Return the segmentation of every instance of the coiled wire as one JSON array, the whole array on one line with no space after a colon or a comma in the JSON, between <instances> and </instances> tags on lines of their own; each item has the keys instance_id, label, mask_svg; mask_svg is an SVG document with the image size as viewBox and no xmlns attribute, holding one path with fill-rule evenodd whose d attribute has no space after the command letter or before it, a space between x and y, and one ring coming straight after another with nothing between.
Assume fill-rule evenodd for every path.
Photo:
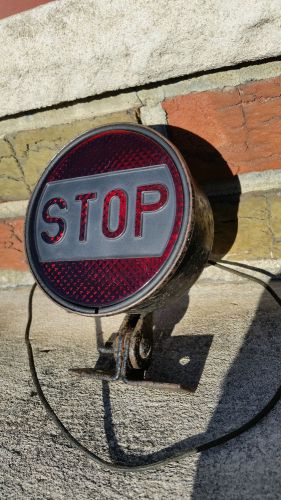
<instances>
[{"instance_id":1,"label":"coiled wire","mask_svg":"<svg viewBox=\"0 0 281 500\"><path fill-rule=\"evenodd\" d=\"M74 446L99 465L106 469L127 472L139 471L139 472L157 468L165 464L172 462L176 462L184 458L210 449L223 444L237 437L252 428L266 416L274 407L281 398L281 385L277 390L273 396L263 408L253 417L242 425L212 440L204 442L196 446L174 453L168 457L156 460L151 463L147 463L136 465L124 464L117 461L109 461L105 460L90 450L76 439L64 425L51 406L43 392L36 370L32 346L30 339L30 332L32 321L33 297L37 285L35 282L30 291L28 305L28 318L25 331L25 341L27 349L30 369L33 382L39 397L47 413L57 426L61 432L71 443ZM225 264L248 267L245 265L227 261L215 261L211 260L207 263L225 271L254 282L260 285L267 290L281 308L281 299L269 284L258 278L238 270L227 267ZM256 268L255 271L262 271Z\"/></svg>"}]
</instances>

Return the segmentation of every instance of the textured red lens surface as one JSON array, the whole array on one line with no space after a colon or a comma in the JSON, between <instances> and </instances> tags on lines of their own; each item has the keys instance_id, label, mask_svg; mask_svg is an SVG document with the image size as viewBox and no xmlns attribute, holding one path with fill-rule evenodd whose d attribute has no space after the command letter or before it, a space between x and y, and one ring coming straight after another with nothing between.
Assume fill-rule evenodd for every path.
<instances>
[{"instance_id":1,"label":"textured red lens surface","mask_svg":"<svg viewBox=\"0 0 281 500\"><path fill-rule=\"evenodd\" d=\"M115 238L121 235L125 228L127 217L127 196L124 190L116 189L109 192L105 197L103 211L103 234L109 238ZM110 212L110 205L113 198L117 197L120 203L118 214L118 226L115 230L111 230L109 226Z\"/></svg>"},{"instance_id":2,"label":"textured red lens surface","mask_svg":"<svg viewBox=\"0 0 281 500\"><path fill-rule=\"evenodd\" d=\"M63 219L58 217L51 217L49 214L49 208L53 205L57 205L61 208L67 208L67 205L64 199L60 198L53 198L46 203L43 210L43 218L46 222L51 223L57 223L59 230L55 235L51 236L45 231L40 234L43 240L50 244L54 244L61 240L63 236L65 228L65 224Z\"/></svg>"},{"instance_id":3,"label":"textured red lens surface","mask_svg":"<svg viewBox=\"0 0 281 500\"><path fill-rule=\"evenodd\" d=\"M81 214L80 223L79 240L81 241L85 241L86 237L86 231L88 219L89 201L96 198L96 193L87 193L85 194L80 194L76 195L75 200L77 201L81 201Z\"/></svg>"},{"instance_id":4,"label":"textured red lens surface","mask_svg":"<svg viewBox=\"0 0 281 500\"><path fill-rule=\"evenodd\" d=\"M146 286L160 271L170 255L178 239L182 223L185 205L183 185L179 171L171 156L164 147L151 137L133 130L124 130L121 126L120 130L108 130L89 136L79 141L56 160L48 171L33 200L34 212L46 184L61 180L81 178L92 175L105 174L158 165L164 165L168 167L175 188L176 200L174 223L169 239L161 256L129 258L98 258L78 260L67 260L39 262L34 234L37 228L31 226L29 238L33 267L45 287L55 295L72 304L91 309L97 309L118 304L131 297ZM128 201L126 195L118 185L118 176L115 176L117 184L115 189L108 193L103 201L103 216L100 222L101 231L109 239L119 237L127 226ZM154 183L152 189L156 198L152 201L144 201L142 197L142 186L138 190L136 201L135 236L139 236L141 231L141 221L143 214L159 209L166 204L167 194L163 186ZM87 224L95 215L95 204L98 200L91 186L91 192L78 194L75 201L79 208L80 230L77 236L82 246L87 235ZM116 200L118 207L115 226L110 221L110 208ZM59 239L64 229L62 221L56 234L49 237ZM148 184L144 176L142 185L149 192ZM49 207L45 207L49 218L48 211Z\"/></svg>"}]
</instances>

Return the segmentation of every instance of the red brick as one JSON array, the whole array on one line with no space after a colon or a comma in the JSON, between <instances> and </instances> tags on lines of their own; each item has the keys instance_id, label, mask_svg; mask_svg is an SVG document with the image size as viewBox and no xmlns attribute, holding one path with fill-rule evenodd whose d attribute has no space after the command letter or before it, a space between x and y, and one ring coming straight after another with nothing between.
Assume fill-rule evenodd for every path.
<instances>
[{"instance_id":1,"label":"red brick","mask_svg":"<svg viewBox=\"0 0 281 500\"><path fill-rule=\"evenodd\" d=\"M25 257L23 245L24 219L7 219L5 220L0 220L0 269L12 269L17 270L24 271L28 270L28 268Z\"/></svg>"},{"instance_id":2,"label":"red brick","mask_svg":"<svg viewBox=\"0 0 281 500\"><path fill-rule=\"evenodd\" d=\"M281 77L242 85L229 90L205 91L176 97L165 101L162 105L167 114L168 124L176 128L171 130L171 138L178 146L186 158L195 177L199 180L205 180L221 178L241 173L281 168Z\"/></svg>"},{"instance_id":3,"label":"red brick","mask_svg":"<svg viewBox=\"0 0 281 500\"><path fill-rule=\"evenodd\" d=\"M27 10L32 9L42 4L48 3L49 2L53 0L14 0L12 1L2 1L0 4L0 19L17 14L18 13Z\"/></svg>"}]
</instances>

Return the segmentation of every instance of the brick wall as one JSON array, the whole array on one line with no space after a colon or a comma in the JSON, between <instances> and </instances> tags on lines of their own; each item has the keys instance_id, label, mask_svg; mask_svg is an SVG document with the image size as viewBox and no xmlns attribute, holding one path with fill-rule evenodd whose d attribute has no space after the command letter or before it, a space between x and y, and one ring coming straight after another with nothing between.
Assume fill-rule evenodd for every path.
<instances>
[{"instance_id":1,"label":"brick wall","mask_svg":"<svg viewBox=\"0 0 281 500\"><path fill-rule=\"evenodd\" d=\"M234 260L256 260L265 259L276 260L281 258L281 145L280 137L281 127L281 76L243 83L234 86L226 85L221 88L190 92L167 96L166 91L157 87L149 90L149 98L144 99L144 91L136 96L118 96L107 98L103 112L100 101L94 101L80 105L80 111L73 112L70 105L64 109L38 112L38 117L30 116L7 120L5 134L5 123L1 125L3 133L0 142L0 173L1 177L0 200L0 279L3 285L20 283L27 268L23 248L23 235L24 217L27 201L41 173L58 150L80 133L106 123L121 122L144 122L152 125L158 122L167 127L168 136L179 148L184 155L194 177L208 193L215 217L215 241L213 251L215 257L225 256ZM119 112L107 113L110 108L115 109L120 106ZM178 83L173 90L175 94L179 87ZM212 191L207 189L211 181ZM139 103L132 107L129 102Z\"/></svg>"},{"instance_id":2,"label":"brick wall","mask_svg":"<svg viewBox=\"0 0 281 500\"><path fill-rule=\"evenodd\" d=\"M250 172L258 172L270 169L281 169L281 150L280 146L281 124L281 76L277 78L250 83L220 90L192 93L188 95L178 96L163 102L163 107L167 115L168 124L178 127L204 140L218 151L226 163L232 175ZM192 154L196 163L196 174L200 180L222 178L227 175L227 170L221 167L219 162L210 163L208 154L204 155L204 146L199 152L195 141L176 132L172 135L184 152L188 159Z\"/></svg>"}]
</instances>

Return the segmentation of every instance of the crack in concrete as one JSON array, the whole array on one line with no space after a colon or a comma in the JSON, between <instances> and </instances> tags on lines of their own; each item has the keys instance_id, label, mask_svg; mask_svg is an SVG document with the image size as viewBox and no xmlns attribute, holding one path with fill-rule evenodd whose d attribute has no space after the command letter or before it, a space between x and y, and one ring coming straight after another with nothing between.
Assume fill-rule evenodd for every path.
<instances>
[{"instance_id":1,"label":"crack in concrete","mask_svg":"<svg viewBox=\"0 0 281 500\"><path fill-rule=\"evenodd\" d=\"M162 107L165 117L166 125L168 125L168 114L166 110L163 106L160 107ZM161 105L161 103L159 104Z\"/></svg>"},{"instance_id":2,"label":"crack in concrete","mask_svg":"<svg viewBox=\"0 0 281 500\"><path fill-rule=\"evenodd\" d=\"M21 181L21 179L16 177L11 176L6 174L1 174L0 177L0 179L6 179L13 180L19 182Z\"/></svg>"},{"instance_id":3,"label":"crack in concrete","mask_svg":"<svg viewBox=\"0 0 281 500\"><path fill-rule=\"evenodd\" d=\"M272 96L258 96L255 94L250 94L252 98L248 100L247 99L247 104L255 103L257 102L263 104L261 103L265 103L273 101L277 99L280 99L281 95L281 92L280 94ZM250 82L249 83L250 85Z\"/></svg>"},{"instance_id":4,"label":"crack in concrete","mask_svg":"<svg viewBox=\"0 0 281 500\"><path fill-rule=\"evenodd\" d=\"M247 216L241 216L240 215L239 220L250 220L255 221L253 220L262 221L267 220L263 217Z\"/></svg>"},{"instance_id":5,"label":"crack in concrete","mask_svg":"<svg viewBox=\"0 0 281 500\"><path fill-rule=\"evenodd\" d=\"M241 106L241 99L239 102L225 106L219 107L218 109L219 113L220 111L224 112L233 109L231 108L236 108L237 106Z\"/></svg>"},{"instance_id":6,"label":"crack in concrete","mask_svg":"<svg viewBox=\"0 0 281 500\"><path fill-rule=\"evenodd\" d=\"M237 90L239 94L241 101L241 109L244 122L242 126L245 128L246 132L246 136L245 140L246 152L249 148L249 144L248 140L249 136L249 130L248 128L246 114L244 105L243 100L243 95L241 91L240 86L237 86Z\"/></svg>"},{"instance_id":7,"label":"crack in concrete","mask_svg":"<svg viewBox=\"0 0 281 500\"><path fill-rule=\"evenodd\" d=\"M139 103L141 107L144 106L145 106L145 104L141 98L138 91L136 92L136 96L139 101Z\"/></svg>"},{"instance_id":8,"label":"crack in concrete","mask_svg":"<svg viewBox=\"0 0 281 500\"><path fill-rule=\"evenodd\" d=\"M9 239L4 241L4 243L3 247L6 249L12 249L20 253L21 254L23 253L22 248L17 248L15 245L16 242L20 243L21 247L23 242L22 238L17 234L16 229L12 223L8 220L4 220L3 223L10 231L10 235Z\"/></svg>"},{"instance_id":9,"label":"crack in concrete","mask_svg":"<svg viewBox=\"0 0 281 500\"><path fill-rule=\"evenodd\" d=\"M22 244L23 241L21 237L17 234L16 229L11 222L7 222L7 223L11 230L12 235L18 242Z\"/></svg>"},{"instance_id":10,"label":"crack in concrete","mask_svg":"<svg viewBox=\"0 0 281 500\"><path fill-rule=\"evenodd\" d=\"M138 108L136 111L135 116L138 124L142 124L140 113L140 109L142 108Z\"/></svg>"},{"instance_id":11,"label":"crack in concrete","mask_svg":"<svg viewBox=\"0 0 281 500\"><path fill-rule=\"evenodd\" d=\"M270 241L270 257L273 258L274 258L273 251L273 247L275 240L274 233L271 226L271 208L269 200L266 194L264 195L266 203L266 207L265 208L267 217L266 220L266 224L268 229L271 236Z\"/></svg>"},{"instance_id":12,"label":"crack in concrete","mask_svg":"<svg viewBox=\"0 0 281 500\"><path fill-rule=\"evenodd\" d=\"M9 155L1 155L0 158L0 162L3 160L11 158L13 158L13 155L11 154Z\"/></svg>"},{"instance_id":13,"label":"crack in concrete","mask_svg":"<svg viewBox=\"0 0 281 500\"><path fill-rule=\"evenodd\" d=\"M12 154L12 156L15 160L21 174L22 179L30 195L31 195L32 191L30 186L27 181L25 177L25 173L22 165L18 158L14 147L12 143L8 138L6 135L3 139L9 146L11 150Z\"/></svg>"},{"instance_id":14,"label":"crack in concrete","mask_svg":"<svg viewBox=\"0 0 281 500\"><path fill-rule=\"evenodd\" d=\"M42 142L36 144L37 146L38 147L34 147L35 145L29 148L28 150L26 149L24 153L24 154L27 159L27 154L29 151L39 153L43 151L41 150L48 150L54 152L54 155L62 146L62 145L66 144L66 140L62 141L64 140L59 141L55 140L54 141L50 141L51 143L47 144L43 144L43 141L40 141Z\"/></svg>"},{"instance_id":15,"label":"crack in concrete","mask_svg":"<svg viewBox=\"0 0 281 500\"><path fill-rule=\"evenodd\" d=\"M267 155L259 156L259 158L255 158L253 157L248 160L243 160L243 165L248 164L252 166L252 169L254 164L255 167L264 163L265 161L272 160L276 159L276 161L280 161L280 157L281 157L280 153L274 153ZM275 170L277 171L280 168L272 168L272 166L270 170L253 170L253 172L245 172L248 174L253 173L260 174L264 172ZM242 174L243 176L243 171Z\"/></svg>"}]
</instances>

